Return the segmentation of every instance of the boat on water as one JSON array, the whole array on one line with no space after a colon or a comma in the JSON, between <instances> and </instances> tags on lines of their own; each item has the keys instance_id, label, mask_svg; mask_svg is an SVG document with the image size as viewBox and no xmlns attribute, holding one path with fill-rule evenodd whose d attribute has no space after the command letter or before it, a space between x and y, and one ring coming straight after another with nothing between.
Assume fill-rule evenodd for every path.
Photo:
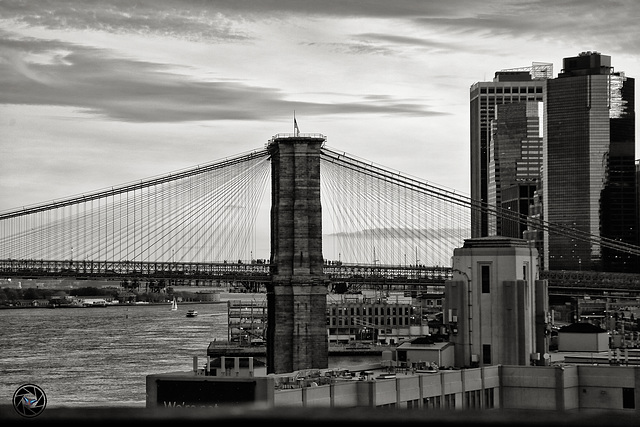
<instances>
[{"instance_id":1,"label":"boat on water","mask_svg":"<svg viewBox=\"0 0 640 427\"><path fill-rule=\"evenodd\" d=\"M177 311L178 307L176 298L174 297L173 301L172 302L171 311Z\"/></svg>"},{"instance_id":2,"label":"boat on water","mask_svg":"<svg viewBox=\"0 0 640 427\"><path fill-rule=\"evenodd\" d=\"M198 316L198 312L195 310L190 310L186 313L186 317L194 317Z\"/></svg>"}]
</instances>

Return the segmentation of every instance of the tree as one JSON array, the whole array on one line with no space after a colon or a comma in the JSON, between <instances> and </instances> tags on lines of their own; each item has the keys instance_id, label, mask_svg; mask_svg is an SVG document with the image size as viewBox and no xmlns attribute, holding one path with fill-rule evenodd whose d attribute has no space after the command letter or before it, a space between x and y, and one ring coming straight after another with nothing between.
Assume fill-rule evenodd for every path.
<instances>
[{"instance_id":1,"label":"tree","mask_svg":"<svg viewBox=\"0 0 640 427\"><path fill-rule=\"evenodd\" d=\"M5 287L4 292L8 301L13 301L19 299L21 299L21 291L19 294L18 290L11 288L6 288Z\"/></svg>"},{"instance_id":2,"label":"tree","mask_svg":"<svg viewBox=\"0 0 640 427\"><path fill-rule=\"evenodd\" d=\"M28 288L24 291L23 295L23 299L31 300L40 299L41 299L41 294L37 288Z\"/></svg>"}]
</instances>

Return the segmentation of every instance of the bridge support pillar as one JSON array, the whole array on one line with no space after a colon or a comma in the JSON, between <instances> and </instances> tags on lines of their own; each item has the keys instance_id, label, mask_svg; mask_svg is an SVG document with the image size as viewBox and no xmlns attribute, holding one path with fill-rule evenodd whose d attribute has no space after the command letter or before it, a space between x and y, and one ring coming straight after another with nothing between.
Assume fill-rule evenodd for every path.
<instances>
[{"instance_id":1,"label":"bridge support pillar","mask_svg":"<svg viewBox=\"0 0 640 427\"><path fill-rule=\"evenodd\" d=\"M328 358L326 320L326 284L313 284L273 283L270 291L267 295L268 313L268 343L267 367L269 372L278 373L284 373L303 369L328 367Z\"/></svg>"},{"instance_id":2,"label":"bridge support pillar","mask_svg":"<svg viewBox=\"0 0 640 427\"><path fill-rule=\"evenodd\" d=\"M320 154L325 138L316 136L274 136L268 147L271 156L272 172L271 243L271 283L267 285L268 328L267 333L267 372L272 373L284 373L304 369L320 369L328 367L328 343L326 329L326 305L327 283L323 271L322 240L322 215L320 199Z\"/></svg>"}]
</instances>

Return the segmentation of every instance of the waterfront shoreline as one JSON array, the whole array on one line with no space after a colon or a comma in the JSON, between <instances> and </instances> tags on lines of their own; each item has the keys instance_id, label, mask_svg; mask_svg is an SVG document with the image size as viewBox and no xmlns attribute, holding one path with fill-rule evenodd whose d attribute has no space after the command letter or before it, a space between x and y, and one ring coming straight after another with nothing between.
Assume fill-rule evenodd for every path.
<instances>
[{"instance_id":1,"label":"waterfront shoreline","mask_svg":"<svg viewBox=\"0 0 640 427\"><path fill-rule=\"evenodd\" d=\"M82 309L86 309L116 307L142 307L155 306L153 307L162 306L170 306L172 303L163 302L161 303L123 303L100 305L91 306L73 305L63 305L52 307L47 305L29 306L31 305L19 306L0 306L0 310L11 309L73 309L77 308ZM188 301L180 302L180 305L215 304L225 304L227 301Z\"/></svg>"}]
</instances>

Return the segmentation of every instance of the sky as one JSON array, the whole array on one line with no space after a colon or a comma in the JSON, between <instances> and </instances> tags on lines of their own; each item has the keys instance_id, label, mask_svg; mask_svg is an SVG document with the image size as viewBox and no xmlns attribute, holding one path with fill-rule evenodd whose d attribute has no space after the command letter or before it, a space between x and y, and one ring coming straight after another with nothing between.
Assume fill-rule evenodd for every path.
<instances>
[{"instance_id":1,"label":"sky","mask_svg":"<svg viewBox=\"0 0 640 427\"><path fill-rule=\"evenodd\" d=\"M561 71L563 58L594 50L610 57L615 70L640 78L640 3L636 0L451 0L445 1L389 0L299 0L142 0L25 1L0 0L0 212L108 188L260 149L274 134L292 132L294 111L300 132L326 134L328 147L384 167L469 195L469 87L477 81L491 81L497 70L532 66L533 62L554 63L554 77ZM636 137L636 158L640 158L640 138Z\"/></svg>"}]
</instances>

